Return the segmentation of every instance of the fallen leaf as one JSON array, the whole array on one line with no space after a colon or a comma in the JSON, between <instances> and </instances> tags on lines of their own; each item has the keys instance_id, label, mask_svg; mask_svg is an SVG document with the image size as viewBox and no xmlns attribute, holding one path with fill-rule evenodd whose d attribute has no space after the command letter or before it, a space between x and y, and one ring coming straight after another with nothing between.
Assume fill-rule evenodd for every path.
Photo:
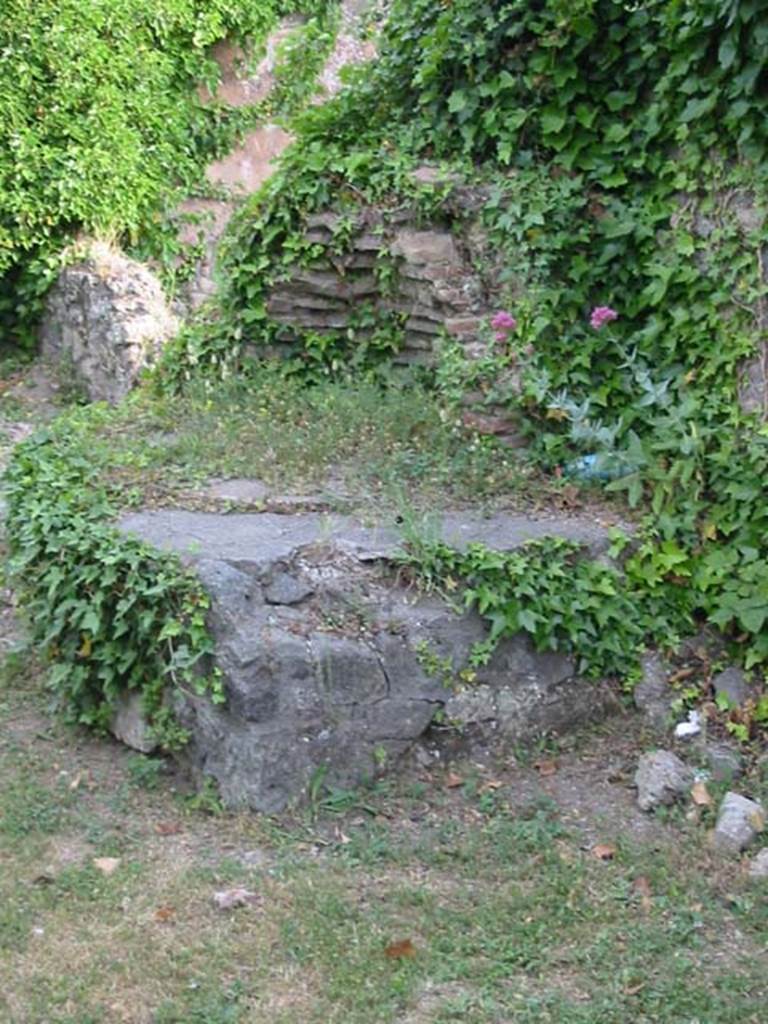
<instances>
[{"instance_id":1,"label":"fallen leaf","mask_svg":"<svg viewBox=\"0 0 768 1024\"><path fill-rule=\"evenodd\" d=\"M70 783L69 788L73 791L78 789L82 781L83 777L83 773L79 773Z\"/></svg>"},{"instance_id":2,"label":"fallen leaf","mask_svg":"<svg viewBox=\"0 0 768 1024\"><path fill-rule=\"evenodd\" d=\"M156 825L155 830L156 834L163 836L175 835L182 832L182 825L177 822L161 822Z\"/></svg>"},{"instance_id":3,"label":"fallen leaf","mask_svg":"<svg viewBox=\"0 0 768 1024\"><path fill-rule=\"evenodd\" d=\"M478 792L481 794L490 791L495 791L499 789L503 786L503 782L499 780L490 780L480 785Z\"/></svg>"},{"instance_id":4,"label":"fallen leaf","mask_svg":"<svg viewBox=\"0 0 768 1024\"><path fill-rule=\"evenodd\" d=\"M645 982L641 981L634 981L629 983L624 987L623 991L625 995L632 996L636 995L644 988Z\"/></svg>"},{"instance_id":5,"label":"fallen leaf","mask_svg":"<svg viewBox=\"0 0 768 1024\"><path fill-rule=\"evenodd\" d=\"M713 801L711 796L708 791L704 781L700 780L692 785L691 794L691 798L694 804L700 807L707 807L712 805Z\"/></svg>"},{"instance_id":6,"label":"fallen leaf","mask_svg":"<svg viewBox=\"0 0 768 1024\"><path fill-rule=\"evenodd\" d=\"M175 908L171 906L162 906L157 908L154 914L155 921L162 923L168 923L175 915Z\"/></svg>"},{"instance_id":7,"label":"fallen leaf","mask_svg":"<svg viewBox=\"0 0 768 1024\"><path fill-rule=\"evenodd\" d=\"M604 861L612 860L617 852L615 846L611 844L598 844L593 847L591 852L595 858Z\"/></svg>"},{"instance_id":8,"label":"fallen leaf","mask_svg":"<svg viewBox=\"0 0 768 1024\"><path fill-rule=\"evenodd\" d=\"M557 773L558 768L556 760L546 759L544 760L540 760L534 763L534 767L541 777L551 776Z\"/></svg>"},{"instance_id":9,"label":"fallen leaf","mask_svg":"<svg viewBox=\"0 0 768 1024\"><path fill-rule=\"evenodd\" d=\"M214 893L212 898L215 906L221 911L227 911L241 907L251 905L259 901L258 895L244 888L234 888L234 889L219 891Z\"/></svg>"},{"instance_id":10,"label":"fallen leaf","mask_svg":"<svg viewBox=\"0 0 768 1024\"><path fill-rule=\"evenodd\" d=\"M446 776L445 784L447 788L456 788L462 786L464 782L462 777L455 773L451 772Z\"/></svg>"},{"instance_id":11,"label":"fallen leaf","mask_svg":"<svg viewBox=\"0 0 768 1024\"><path fill-rule=\"evenodd\" d=\"M386 947L384 951L386 957L392 959L398 959L411 958L416 956L416 949L411 939L404 939L395 942Z\"/></svg>"},{"instance_id":12,"label":"fallen leaf","mask_svg":"<svg viewBox=\"0 0 768 1024\"><path fill-rule=\"evenodd\" d=\"M95 858L92 863L96 869L106 876L112 875L121 863L121 858L103 857L101 858Z\"/></svg>"},{"instance_id":13,"label":"fallen leaf","mask_svg":"<svg viewBox=\"0 0 768 1024\"><path fill-rule=\"evenodd\" d=\"M649 913L652 907L652 892L649 880L646 876L638 876L632 883L632 889L640 898L640 905L644 913Z\"/></svg>"},{"instance_id":14,"label":"fallen leaf","mask_svg":"<svg viewBox=\"0 0 768 1024\"><path fill-rule=\"evenodd\" d=\"M680 669L673 673L668 678L668 683L671 684L682 681L690 677L697 671L695 667L689 666Z\"/></svg>"}]
</instances>

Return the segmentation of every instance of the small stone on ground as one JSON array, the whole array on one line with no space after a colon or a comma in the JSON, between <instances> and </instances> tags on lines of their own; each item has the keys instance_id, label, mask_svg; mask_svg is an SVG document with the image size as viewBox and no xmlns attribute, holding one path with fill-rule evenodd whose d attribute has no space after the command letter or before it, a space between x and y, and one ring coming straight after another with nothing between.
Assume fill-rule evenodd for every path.
<instances>
[{"instance_id":1,"label":"small stone on ground","mask_svg":"<svg viewBox=\"0 0 768 1024\"><path fill-rule=\"evenodd\" d=\"M721 853L736 855L748 846L765 827L765 813L761 804L734 792L727 792L722 801L712 839L714 848Z\"/></svg>"},{"instance_id":2,"label":"small stone on ground","mask_svg":"<svg viewBox=\"0 0 768 1024\"><path fill-rule=\"evenodd\" d=\"M635 777L635 784L638 790L638 804L643 811L650 811L661 805L668 805L685 796L689 791L694 781L694 772L672 752L664 750L657 750L644 755L640 759Z\"/></svg>"}]
</instances>

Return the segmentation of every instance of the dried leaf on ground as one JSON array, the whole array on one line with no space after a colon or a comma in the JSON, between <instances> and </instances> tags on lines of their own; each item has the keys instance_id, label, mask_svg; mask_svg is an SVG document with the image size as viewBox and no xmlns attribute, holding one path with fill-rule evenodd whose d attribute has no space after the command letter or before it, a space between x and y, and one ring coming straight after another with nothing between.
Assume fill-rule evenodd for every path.
<instances>
[{"instance_id":1,"label":"dried leaf on ground","mask_svg":"<svg viewBox=\"0 0 768 1024\"><path fill-rule=\"evenodd\" d=\"M384 951L386 957L392 959L398 959L411 958L416 956L416 948L411 939L408 938L394 942L386 947Z\"/></svg>"},{"instance_id":2,"label":"dried leaf on ground","mask_svg":"<svg viewBox=\"0 0 768 1024\"><path fill-rule=\"evenodd\" d=\"M705 782L700 780L694 783L691 790L691 798L694 804L703 807L712 806L713 800L708 790Z\"/></svg>"},{"instance_id":3,"label":"dried leaf on ground","mask_svg":"<svg viewBox=\"0 0 768 1024\"><path fill-rule=\"evenodd\" d=\"M172 920L175 915L175 908L171 906L162 906L157 908L154 914L154 919L159 923L167 923Z\"/></svg>"},{"instance_id":4,"label":"dried leaf on ground","mask_svg":"<svg viewBox=\"0 0 768 1024\"><path fill-rule=\"evenodd\" d=\"M446 776L445 784L447 788L457 788L463 785L464 781L462 777L455 773L451 772Z\"/></svg>"},{"instance_id":5,"label":"dried leaf on ground","mask_svg":"<svg viewBox=\"0 0 768 1024\"><path fill-rule=\"evenodd\" d=\"M182 832L183 826L177 822L160 822L155 827L156 834L163 836L175 835Z\"/></svg>"},{"instance_id":6,"label":"dried leaf on ground","mask_svg":"<svg viewBox=\"0 0 768 1024\"><path fill-rule=\"evenodd\" d=\"M252 905L258 902L259 898L257 894L244 888L233 888L233 889L218 891L213 894L213 902L217 909L224 911L230 910L245 906Z\"/></svg>"},{"instance_id":7,"label":"dried leaf on ground","mask_svg":"<svg viewBox=\"0 0 768 1024\"><path fill-rule=\"evenodd\" d=\"M652 905L652 891L649 880L646 876L638 876L632 883L632 889L640 897L640 905L644 913L650 912Z\"/></svg>"},{"instance_id":8,"label":"dried leaf on ground","mask_svg":"<svg viewBox=\"0 0 768 1024\"><path fill-rule=\"evenodd\" d=\"M615 856L617 851L615 846L611 844L598 844L593 847L591 852L595 858L604 861L612 860Z\"/></svg>"},{"instance_id":9,"label":"dried leaf on ground","mask_svg":"<svg viewBox=\"0 0 768 1024\"><path fill-rule=\"evenodd\" d=\"M105 876L109 876L113 874L121 863L121 858L105 857L93 859L93 866Z\"/></svg>"},{"instance_id":10,"label":"dried leaf on ground","mask_svg":"<svg viewBox=\"0 0 768 1024\"><path fill-rule=\"evenodd\" d=\"M480 786L478 791L480 794L491 791L495 791L499 789L503 786L503 782L500 780L488 780Z\"/></svg>"},{"instance_id":11,"label":"dried leaf on ground","mask_svg":"<svg viewBox=\"0 0 768 1024\"><path fill-rule=\"evenodd\" d=\"M545 759L534 762L534 767L540 776L545 777L551 776L557 773L558 767L557 762L552 759Z\"/></svg>"}]
</instances>

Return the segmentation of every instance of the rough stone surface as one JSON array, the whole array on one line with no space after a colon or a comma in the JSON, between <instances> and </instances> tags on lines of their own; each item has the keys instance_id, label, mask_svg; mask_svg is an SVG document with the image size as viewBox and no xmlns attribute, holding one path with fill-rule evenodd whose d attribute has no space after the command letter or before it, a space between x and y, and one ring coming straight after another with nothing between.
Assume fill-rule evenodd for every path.
<instances>
[{"instance_id":1,"label":"rough stone surface","mask_svg":"<svg viewBox=\"0 0 768 1024\"><path fill-rule=\"evenodd\" d=\"M661 805L668 805L685 796L689 791L694 781L694 772L672 752L664 750L657 750L644 755L640 759L634 780L638 791L638 804L643 811L650 811Z\"/></svg>"},{"instance_id":2,"label":"rough stone surface","mask_svg":"<svg viewBox=\"0 0 768 1024\"><path fill-rule=\"evenodd\" d=\"M395 523L364 525L352 516L308 512L289 516L271 513L237 513L225 516L209 513L173 509L141 512L125 516L120 524L124 531L136 533L149 542L195 560L201 556L235 562L262 561L267 555L274 560L288 557L295 548L321 541L332 543L363 561L391 557L402 547L403 535ZM555 536L583 544L595 558L610 548L609 529L588 517L559 516L536 518L520 514L500 513L485 517L475 513L447 513L432 529L444 542L463 550L470 543L479 542L497 550L513 550L529 540Z\"/></svg>"},{"instance_id":3,"label":"rough stone surface","mask_svg":"<svg viewBox=\"0 0 768 1024\"><path fill-rule=\"evenodd\" d=\"M212 599L210 622L228 700L223 707L192 695L177 696L177 713L193 737L187 755L192 771L216 778L226 805L273 812L300 798L320 770L331 785L352 786L394 761L426 730L439 707L463 726L518 739L602 716L611 702L606 690L578 678L573 662L564 656L536 653L522 636L505 641L467 689L455 693L474 644L487 634L479 616L457 613L439 599L420 596L401 584L387 561L401 541L394 526L363 526L348 516L249 514L224 516L173 511L131 515L121 527L159 546L172 548L193 562ZM486 520L446 517L442 535L458 545L481 539L497 548L514 548L531 536L566 533L598 551L608 545L607 533L586 520L535 520L509 515Z\"/></svg>"},{"instance_id":4,"label":"rough stone surface","mask_svg":"<svg viewBox=\"0 0 768 1024\"><path fill-rule=\"evenodd\" d=\"M126 396L143 369L154 362L163 347L178 331L179 323L170 310L159 282L147 267L100 243L90 243L84 259L63 269L47 298L40 328L41 349L44 358L73 373L90 400L116 403Z\"/></svg>"},{"instance_id":5,"label":"rough stone surface","mask_svg":"<svg viewBox=\"0 0 768 1024\"><path fill-rule=\"evenodd\" d=\"M262 481L246 478L233 478L225 480L218 480L211 483L207 489L207 493L212 497L220 500L229 501L240 504L256 504L263 503L270 495L270 490Z\"/></svg>"},{"instance_id":6,"label":"rough stone surface","mask_svg":"<svg viewBox=\"0 0 768 1024\"><path fill-rule=\"evenodd\" d=\"M401 211L396 215L371 207L360 210L351 228L349 242L342 247L333 245L339 231L348 232L350 227L341 215L326 211L306 218L306 239L327 248L312 268L296 268L288 279L275 287L269 296L268 309L271 317L286 328L286 342L291 342L299 331L325 332L355 329L357 337L364 341L366 331L355 326L362 300L380 317L389 316L403 323L403 348L394 356L396 363L428 365L434 361L436 339L445 327L466 346L476 344L484 321L491 312L486 285L477 272L472 254L449 227L417 228L417 211ZM378 257L384 258L391 268L386 288L372 272Z\"/></svg>"},{"instance_id":7,"label":"rough stone surface","mask_svg":"<svg viewBox=\"0 0 768 1024\"><path fill-rule=\"evenodd\" d=\"M660 731L670 725L671 707L673 698L667 682L669 670L658 652L649 652L642 658L642 677L633 692L633 698L636 706L651 726Z\"/></svg>"},{"instance_id":8,"label":"rough stone surface","mask_svg":"<svg viewBox=\"0 0 768 1024\"><path fill-rule=\"evenodd\" d=\"M268 36L263 57L256 67L252 69L252 61L243 48L228 40L223 40L215 44L210 51L210 56L219 67L220 78L213 96L205 84L198 88L199 99L205 103L215 100L224 105L236 108L261 102L268 96L275 84L274 74L280 49L300 24L296 19L287 18Z\"/></svg>"},{"instance_id":9,"label":"rough stone surface","mask_svg":"<svg viewBox=\"0 0 768 1024\"><path fill-rule=\"evenodd\" d=\"M284 149L293 141L293 137L283 129L274 124L267 124L246 136L242 145L221 159L209 165L206 171L207 178L211 184L225 186L234 192L249 193L256 191L271 175L275 169L275 162Z\"/></svg>"},{"instance_id":10,"label":"rough stone surface","mask_svg":"<svg viewBox=\"0 0 768 1024\"><path fill-rule=\"evenodd\" d=\"M179 226L178 235L180 243L184 246L184 257L180 258L178 263L194 254L191 276L181 284L179 303L182 308L194 309L213 297L217 289L216 268L216 257L218 245L235 210L235 203L225 200L201 198L193 198L182 201L175 211L175 219Z\"/></svg>"},{"instance_id":11,"label":"rough stone surface","mask_svg":"<svg viewBox=\"0 0 768 1024\"><path fill-rule=\"evenodd\" d=\"M713 680L713 685L716 695L727 698L730 706L740 706L749 698L750 690L744 673L739 667L730 667L716 675Z\"/></svg>"},{"instance_id":12,"label":"rough stone surface","mask_svg":"<svg viewBox=\"0 0 768 1024\"><path fill-rule=\"evenodd\" d=\"M721 782L728 782L741 776L744 770L742 757L738 750L726 744L712 744L707 746L706 754L709 770L714 781Z\"/></svg>"},{"instance_id":13,"label":"rough stone surface","mask_svg":"<svg viewBox=\"0 0 768 1024\"><path fill-rule=\"evenodd\" d=\"M768 847L759 851L749 864L749 875L752 880L768 880Z\"/></svg>"},{"instance_id":14,"label":"rough stone surface","mask_svg":"<svg viewBox=\"0 0 768 1024\"><path fill-rule=\"evenodd\" d=\"M742 410L747 413L756 415L763 419L768 418L768 341L759 341L756 354L743 362L739 371L739 400Z\"/></svg>"},{"instance_id":15,"label":"rough stone surface","mask_svg":"<svg viewBox=\"0 0 768 1024\"><path fill-rule=\"evenodd\" d=\"M714 848L722 853L734 855L739 853L748 846L765 827L765 813L761 804L734 792L727 792L721 804L712 838Z\"/></svg>"},{"instance_id":16,"label":"rough stone surface","mask_svg":"<svg viewBox=\"0 0 768 1024\"><path fill-rule=\"evenodd\" d=\"M110 727L111 731L115 737L126 745L144 754L150 754L157 748L157 744L151 734L143 711L141 694L135 692L119 695L117 706Z\"/></svg>"}]
</instances>

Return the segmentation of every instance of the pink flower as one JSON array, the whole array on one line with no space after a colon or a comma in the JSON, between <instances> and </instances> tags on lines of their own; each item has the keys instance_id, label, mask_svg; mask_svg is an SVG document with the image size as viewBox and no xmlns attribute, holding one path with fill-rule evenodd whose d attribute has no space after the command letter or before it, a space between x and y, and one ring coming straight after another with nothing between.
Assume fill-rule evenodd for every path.
<instances>
[{"instance_id":1,"label":"pink flower","mask_svg":"<svg viewBox=\"0 0 768 1024\"><path fill-rule=\"evenodd\" d=\"M506 332L510 332L515 330L517 326L517 321L511 314L505 311L500 311L491 319L491 325L497 332L497 340L504 340L504 338L499 338L499 333Z\"/></svg>"},{"instance_id":2,"label":"pink flower","mask_svg":"<svg viewBox=\"0 0 768 1024\"><path fill-rule=\"evenodd\" d=\"M592 310L590 318L590 324L592 328L599 330L606 324L617 319L618 315L617 311L607 306L598 306Z\"/></svg>"},{"instance_id":3,"label":"pink flower","mask_svg":"<svg viewBox=\"0 0 768 1024\"><path fill-rule=\"evenodd\" d=\"M508 338L508 335L506 331L497 331L495 334L495 340L498 342L506 342Z\"/></svg>"}]
</instances>

